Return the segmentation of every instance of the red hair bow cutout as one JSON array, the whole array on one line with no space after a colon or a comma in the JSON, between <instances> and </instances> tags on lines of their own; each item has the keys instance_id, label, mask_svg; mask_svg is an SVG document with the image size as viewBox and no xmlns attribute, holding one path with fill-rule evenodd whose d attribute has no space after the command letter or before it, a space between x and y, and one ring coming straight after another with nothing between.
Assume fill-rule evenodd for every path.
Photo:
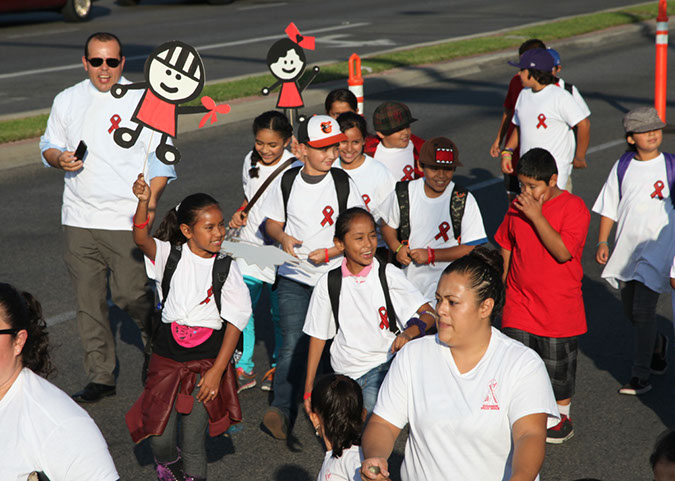
<instances>
[{"instance_id":1,"label":"red hair bow cutout","mask_svg":"<svg viewBox=\"0 0 675 481\"><path fill-rule=\"evenodd\" d=\"M198 128L202 128L207 122L210 118L212 124L217 121L217 113L225 114L229 113L231 109L229 104L216 105L215 101L211 98L207 96L203 96L200 101L203 105L209 112L202 117Z\"/></svg>"},{"instance_id":2,"label":"red hair bow cutout","mask_svg":"<svg viewBox=\"0 0 675 481\"><path fill-rule=\"evenodd\" d=\"M285 32L292 41L296 43L301 47L306 49L313 50L315 49L315 37L306 37L300 34L299 30L293 22L291 22L286 29Z\"/></svg>"}]
</instances>

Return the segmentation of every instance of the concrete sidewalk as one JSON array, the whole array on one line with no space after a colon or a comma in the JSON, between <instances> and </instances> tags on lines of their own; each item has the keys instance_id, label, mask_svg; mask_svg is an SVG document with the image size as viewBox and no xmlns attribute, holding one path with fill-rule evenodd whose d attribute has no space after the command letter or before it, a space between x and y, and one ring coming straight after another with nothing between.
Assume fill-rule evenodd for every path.
<instances>
[{"instance_id":1,"label":"concrete sidewalk","mask_svg":"<svg viewBox=\"0 0 675 481\"><path fill-rule=\"evenodd\" d=\"M515 59L516 51L510 50L480 55L436 64L422 65L397 69L366 77L364 81L366 105L370 95L427 83L441 79L456 78L475 73L510 59ZM625 25L549 43L551 47L575 46L580 47L596 45L602 43L610 43L615 39L650 34L655 32L655 20L638 24ZM205 125L204 129L252 119L263 112L275 108L276 96L267 97L255 96L228 101L232 108L230 113L219 116L217 123ZM42 162L39 155L39 137L0 145L0 171ZM346 87L346 81L336 81L317 85L304 92L303 97L306 106L322 106L326 96L333 89ZM179 120L179 135L197 130L203 114L181 116ZM36 115L42 113L49 113L49 109L24 113L27 115ZM316 111L317 109L305 108L305 112ZM222 82L233 79L221 79L216 82ZM11 115L15 118L22 115ZM413 45L407 48L418 47ZM491 35L487 33L480 36Z\"/></svg>"}]
</instances>

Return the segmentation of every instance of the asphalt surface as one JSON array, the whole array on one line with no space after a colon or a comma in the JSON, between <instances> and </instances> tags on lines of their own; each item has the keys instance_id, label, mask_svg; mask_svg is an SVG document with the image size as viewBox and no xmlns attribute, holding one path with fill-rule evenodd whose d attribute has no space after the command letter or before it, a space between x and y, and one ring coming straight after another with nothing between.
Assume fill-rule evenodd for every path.
<instances>
[{"instance_id":1,"label":"asphalt surface","mask_svg":"<svg viewBox=\"0 0 675 481\"><path fill-rule=\"evenodd\" d=\"M590 332L581 338L576 394L571 408L576 434L566 445L548 447L541 479L565 481L589 477L606 480L652 479L647 460L657 434L675 423L673 371L653 379L654 390L640 397L619 396L615 391L630 375L631 329L621 312L618 294L599 278L601 270L593 260L599 218L594 214L584 255L584 293ZM0 179L0 245L3 253L0 262L0 277L34 293L41 300L50 323L55 362L60 372L52 381L67 392L78 391L86 382L81 363L82 353L73 318L74 300L62 257L63 238L60 225L62 173L39 166L36 153L35 165L5 170ZM458 144L463 164L455 179L473 190L480 205L489 237L494 234L507 207L497 162L487 154L499 122L505 89L514 71L502 61L478 68L476 72L458 77L440 75L436 80L368 97L366 119L380 100L395 99L407 102L418 121L413 132L425 138L437 135L448 136ZM591 144L587 170L574 172L574 191L591 207L613 163L623 151L621 117L629 109L653 102L653 36L646 32L628 35L605 45L558 47L563 59L563 77L579 87L592 112ZM262 414L268 403L268 395L256 388L240 394L245 420L227 435L208 441L209 479L315 480L323 459L323 450L303 415L294 429L296 438L287 444L269 438L258 429ZM226 215L234 211L241 201L240 164L251 145L250 119L185 135L178 140L184 158L178 168L180 179L169 186L159 206L160 213L175 205L190 192L207 191L219 199ZM134 447L124 425L123 417L140 393L141 339L129 320L113 308L113 325L118 335L119 376L117 396L86 408L104 432L122 479L154 480L151 452L146 442ZM257 323L256 369L260 378L268 367L271 338L270 321L261 314ZM659 326L673 338L670 296L666 293L659 304ZM400 463L404 439L401 435L391 464ZM672 152L675 137L666 133L663 148ZM320 105L313 105L307 111L320 112ZM671 101L668 114L675 115ZM268 108L275 106L270 98Z\"/></svg>"},{"instance_id":2,"label":"asphalt surface","mask_svg":"<svg viewBox=\"0 0 675 481\"><path fill-rule=\"evenodd\" d=\"M84 41L92 32L107 31L115 33L123 42L127 59L126 73L129 79L140 82L145 59L153 48L168 40L178 39L198 48L205 62L207 81L246 74L267 72L265 60L267 51L276 38L281 38L289 22L294 21L302 33L317 36L317 49L307 53L308 63L330 60L346 60L354 51L362 55L386 49L479 33L634 3L624 0L578 0L537 2L536 6L529 0L498 1L446 0L424 0L411 3L404 0L369 0L366 5L358 0L331 2L260 0L239 0L229 5L214 6L198 0L144 0L136 7L120 7L111 0L94 2L91 21L79 24L64 23L60 13L40 12L0 15L0 48L2 52L2 67L0 71L0 115L49 108L54 96L66 86L76 83L82 76L81 56Z\"/></svg>"}]
</instances>

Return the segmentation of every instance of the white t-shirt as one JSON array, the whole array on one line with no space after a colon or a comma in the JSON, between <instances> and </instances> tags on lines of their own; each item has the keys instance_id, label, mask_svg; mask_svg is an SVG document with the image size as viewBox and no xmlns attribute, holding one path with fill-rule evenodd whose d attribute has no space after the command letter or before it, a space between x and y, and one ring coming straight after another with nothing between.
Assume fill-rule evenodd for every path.
<instances>
[{"instance_id":1,"label":"white t-shirt","mask_svg":"<svg viewBox=\"0 0 675 481\"><path fill-rule=\"evenodd\" d=\"M52 481L110 481L120 479L105 440L92 418L65 393L25 367L0 402L0 478L4 481L25 481L32 471L44 472Z\"/></svg>"},{"instance_id":2,"label":"white t-shirt","mask_svg":"<svg viewBox=\"0 0 675 481\"><path fill-rule=\"evenodd\" d=\"M265 197L263 209L268 218L280 222L286 222L284 232L303 242L302 246L296 246L295 251L299 258L306 260L308 255L314 250L334 247L335 224L339 212L338 199L332 174L328 173L317 184L309 184L302 177L302 171L295 178L291 188L287 207L288 215L285 219L280 177L274 181ZM279 275L313 287L322 275L340 264L343 256L333 257L328 264L314 265L307 261L305 267L309 267L311 273L290 264L282 264L277 271ZM365 207L355 182L349 179L349 195L347 201L347 208L358 206Z\"/></svg>"},{"instance_id":3,"label":"white t-shirt","mask_svg":"<svg viewBox=\"0 0 675 481\"><path fill-rule=\"evenodd\" d=\"M377 146L374 155L374 159L384 164L394 177L396 181L411 180L414 178L414 167L415 163L414 156L414 145L411 139L406 148L387 148L381 141Z\"/></svg>"},{"instance_id":4,"label":"white t-shirt","mask_svg":"<svg viewBox=\"0 0 675 481\"><path fill-rule=\"evenodd\" d=\"M317 478L317 481L361 481L360 470L363 459L363 454L359 446L353 445L348 449L343 451L342 456L334 459L332 450L326 452L322 468Z\"/></svg>"},{"instance_id":5,"label":"white t-shirt","mask_svg":"<svg viewBox=\"0 0 675 481\"><path fill-rule=\"evenodd\" d=\"M395 189L396 180L391 173L383 164L364 154L365 158L363 164L357 168L348 170L336 163L336 167L345 170L355 182L366 206L373 215L376 221L379 222L382 216L380 206ZM386 247L378 227L377 231L378 241L378 247Z\"/></svg>"},{"instance_id":6,"label":"white t-shirt","mask_svg":"<svg viewBox=\"0 0 675 481\"><path fill-rule=\"evenodd\" d=\"M174 166L166 165L159 161L154 153L162 135L145 127L134 146L128 149L118 146L113 139L115 125L135 129L138 125L130 120L143 94L144 90L130 90L120 99L116 99L108 92L100 92L87 79L61 92L55 97L45 133L40 140L41 153L50 148L74 151L82 139L87 145L87 152L84 158L83 168L75 172L66 172L62 211L62 224L74 227L109 230L132 230L132 218L136 210L138 200L132 192L132 185L141 172L147 155L146 180L148 184L153 177L168 177L170 181L176 177ZM44 165L50 166L41 154ZM129 84L125 78L120 83Z\"/></svg>"},{"instance_id":7,"label":"white t-shirt","mask_svg":"<svg viewBox=\"0 0 675 481\"><path fill-rule=\"evenodd\" d=\"M247 200L251 200L264 182L281 164L293 156L290 152L284 150L281 158L277 164L268 167L259 161L256 165L259 169L259 176L251 179L249 172L251 168L251 159L252 151L248 153L244 160L242 174L242 179L244 194ZM246 225L241 228L238 237L243 241L262 246L265 242L259 227L266 219L262 208L265 196L272 187L273 183L267 188L261 197L249 212ZM249 276L271 284L275 282L276 269L272 267L262 268L254 264L248 264L244 258L236 258L237 263L242 275ZM299 160L288 167L283 172L290 168L303 165ZM282 171L277 177L283 176Z\"/></svg>"},{"instance_id":8,"label":"white t-shirt","mask_svg":"<svg viewBox=\"0 0 675 481\"><path fill-rule=\"evenodd\" d=\"M618 161L614 164L602 189L593 207L593 211L616 222L615 246L601 276L617 289L619 281L637 280L656 292L666 292L669 288L669 270L675 250L675 222L668 183L664 156L660 154L657 158L647 161L632 160L629 164L622 182L620 196L617 171ZM657 191L661 192L662 200L656 195Z\"/></svg>"},{"instance_id":9,"label":"white t-shirt","mask_svg":"<svg viewBox=\"0 0 675 481\"><path fill-rule=\"evenodd\" d=\"M434 249L449 248L458 245L453 233L450 211L450 199L455 184L452 180L442 195L436 198L429 198L424 191L424 177L408 183L410 210L410 232L409 247L413 249L430 247ZM449 263L436 261L435 264L418 265L413 262L404 268L407 277L423 294L426 299L433 299L438 281L442 272ZM479 207L473 196L469 191L461 225L461 245L477 245L486 243L487 239ZM389 227L396 229L400 226L400 208L396 194L394 191L382 205L383 218Z\"/></svg>"},{"instance_id":10,"label":"white t-shirt","mask_svg":"<svg viewBox=\"0 0 675 481\"><path fill-rule=\"evenodd\" d=\"M372 267L366 276L349 276L342 279L339 308L340 328L337 333L328 291L328 275L323 275L319 280L312 294L303 329L306 334L321 340L335 339L331 346L331 364L335 372L357 379L372 369L388 361L392 356L390 350L395 337L387 324L390 320L386 316L386 301L378 273L379 263L377 259L373 259ZM399 329L403 330L407 322L423 304L430 302L406 278L401 270L390 264L385 269L391 300L397 316L396 322Z\"/></svg>"},{"instance_id":11,"label":"white t-shirt","mask_svg":"<svg viewBox=\"0 0 675 481\"><path fill-rule=\"evenodd\" d=\"M468 372L461 374L455 363L449 347L438 340L438 336L430 336L407 343L395 358L380 390L374 413L401 429L410 424L410 432L400 476L403 481L445 480L488 481L508 480L511 474L512 452L512 426L519 419L530 414L545 413L552 417L559 417L558 411L547 371L541 358L532 350L492 328L492 334L487 351L477 365Z\"/></svg>"},{"instance_id":12,"label":"white t-shirt","mask_svg":"<svg viewBox=\"0 0 675 481\"><path fill-rule=\"evenodd\" d=\"M572 85L572 95L574 99L577 103L583 113L584 113L585 117L589 117L591 113L585 101L576 86L577 85ZM562 78L558 78L558 82L555 84L559 87L565 89L566 83Z\"/></svg>"},{"instance_id":13,"label":"white t-shirt","mask_svg":"<svg viewBox=\"0 0 675 481\"><path fill-rule=\"evenodd\" d=\"M529 88L523 89L519 95L515 108L512 122L520 128L520 157L535 147L543 148L550 152L556 161L558 169L558 187L564 189L571 173L576 145L572 128L587 117L570 93L554 85L549 85L537 92Z\"/></svg>"},{"instance_id":14,"label":"white t-shirt","mask_svg":"<svg viewBox=\"0 0 675 481\"><path fill-rule=\"evenodd\" d=\"M252 313L251 301L249 291L235 262L231 264L228 276L221 290L221 310L219 314L213 298L212 285L212 271L215 257L206 259L194 254L186 243L182 247L182 254L171 279L168 299L163 303L162 320L165 324L175 322L182 325L206 327L218 330L223 326L223 318L243 332ZM162 280L166 263L170 253L170 243L154 238L157 249L154 263L145 257L146 274L155 282L161 300L162 296Z\"/></svg>"}]
</instances>

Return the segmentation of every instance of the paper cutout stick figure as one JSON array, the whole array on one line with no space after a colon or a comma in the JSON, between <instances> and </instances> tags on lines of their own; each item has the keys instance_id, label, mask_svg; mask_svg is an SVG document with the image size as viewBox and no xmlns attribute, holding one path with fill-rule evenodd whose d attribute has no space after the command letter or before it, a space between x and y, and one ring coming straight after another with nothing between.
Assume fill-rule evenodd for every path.
<instances>
[{"instance_id":1,"label":"paper cutout stick figure","mask_svg":"<svg viewBox=\"0 0 675 481\"><path fill-rule=\"evenodd\" d=\"M274 43L267 53L267 62L269 70L276 79L275 83L268 87L264 87L261 92L265 96L270 94L277 86L282 85L277 103L277 108L282 108L293 123L293 112L297 113L298 109L304 106L301 93L314 79L321 69L317 66L312 67L312 74L304 85L300 86L298 82L305 70L306 60L304 49L315 50L315 38L302 36L294 23L290 23L285 31L289 38L283 38Z\"/></svg>"},{"instance_id":2,"label":"paper cutout stick figure","mask_svg":"<svg viewBox=\"0 0 675 481\"><path fill-rule=\"evenodd\" d=\"M129 148L135 144L143 128L147 127L163 134L155 153L160 161L169 165L178 163L182 156L176 147L167 143L169 137L176 138L177 132L177 115L208 112L201 120L199 127L203 127L209 119L214 123L217 113L227 114L231 109L227 104L216 106L214 101L206 96L201 99L202 106L179 106L198 97L204 87L205 79L204 63L195 48L180 41L174 40L161 45L152 52L146 61L144 71L146 81L129 84L117 84L110 90L114 98L122 98L129 89L146 89L131 119L139 125L136 129L122 127L115 130L114 140L120 147Z\"/></svg>"}]
</instances>

